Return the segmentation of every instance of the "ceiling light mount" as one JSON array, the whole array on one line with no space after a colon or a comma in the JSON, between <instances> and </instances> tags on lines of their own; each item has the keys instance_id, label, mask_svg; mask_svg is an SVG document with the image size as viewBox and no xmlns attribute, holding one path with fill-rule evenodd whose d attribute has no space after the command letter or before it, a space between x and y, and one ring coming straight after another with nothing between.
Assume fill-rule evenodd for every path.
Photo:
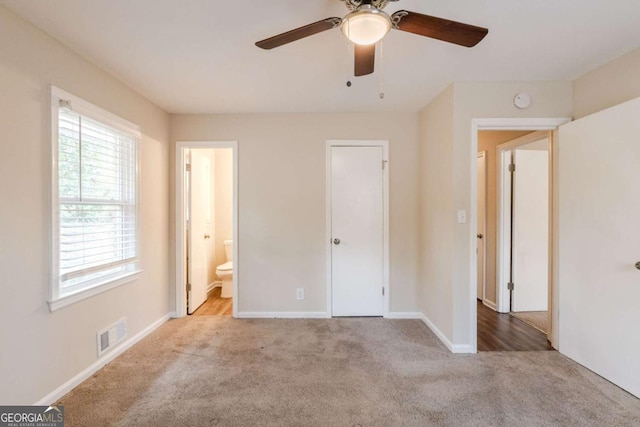
<instances>
[{"instance_id":1,"label":"ceiling light mount","mask_svg":"<svg viewBox=\"0 0 640 427\"><path fill-rule=\"evenodd\" d=\"M371 4L362 4L355 10L346 15L342 20L341 29L346 38L356 44L364 46L371 45L379 41L388 33L392 26L391 18L385 12Z\"/></svg>"},{"instance_id":2,"label":"ceiling light mount","mask_svg":"<svg viewBox=\"0 0 640 427\"><path fill-rule=\"evenodd\" d=\"M352 11L357 10L361 6L365 4L369 4L379 9L384 9L389 2L395 2L400 0L342 0L347 8Z\"/></svg>"}]
</instances>

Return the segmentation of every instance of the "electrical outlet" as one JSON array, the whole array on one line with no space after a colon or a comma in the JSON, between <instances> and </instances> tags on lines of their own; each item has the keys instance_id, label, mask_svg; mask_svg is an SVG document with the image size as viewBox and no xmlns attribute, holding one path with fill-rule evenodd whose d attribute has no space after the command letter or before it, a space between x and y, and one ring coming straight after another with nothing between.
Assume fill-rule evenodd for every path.
<instances>
[{"instance_id":1,"label":"electrical outlet","mask_svg":"<svg viewBox=\"0 0 640 427\"><path fill-rule=\"evenodd\" d=\"M296 299L299 300L304 300L304 288L297 288L296 291Z\"/></svg>"}]
</instances>

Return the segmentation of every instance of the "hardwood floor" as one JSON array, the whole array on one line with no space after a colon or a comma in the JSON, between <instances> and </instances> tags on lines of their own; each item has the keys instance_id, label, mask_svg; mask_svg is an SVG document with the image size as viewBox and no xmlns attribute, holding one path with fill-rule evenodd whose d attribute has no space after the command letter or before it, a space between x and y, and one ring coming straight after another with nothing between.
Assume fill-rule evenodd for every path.
<instances>
[{"instance_id":1,"label":"hardwood floor","mask_svg":"<svg viewBox=\"0 0 640 427\"><path fill-rule=\"evenodd\" d=\"M477 306L477 316L478 326L477 347L478 351L542 351L553 350L547 340L546 335L522 321L506 313L498 313L485 306L482 302L478 301Z\"/></svg>"},{"instance_id":2,"label":"hardwood floor","mask_svg":"<svg viewBox=\"0 0 640 427\"><path fill-rule=\"evenodd\" d=\"M232 316L232 298L220 298L221 288L217 286L209 295L207 301L200 306L192 315L195 316Z\"/></svg>"}]
</instances>

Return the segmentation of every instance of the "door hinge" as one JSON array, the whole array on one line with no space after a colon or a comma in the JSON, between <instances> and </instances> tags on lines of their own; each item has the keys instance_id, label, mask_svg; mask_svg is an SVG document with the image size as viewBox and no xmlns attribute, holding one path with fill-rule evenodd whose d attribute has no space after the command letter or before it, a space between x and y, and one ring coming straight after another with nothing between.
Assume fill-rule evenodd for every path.
<instances>
[{"instance_id":1,"label":"door hinge","mask_svg":"<svg viewBox=\"0 0 640 427\"><path fill-rule=\"evenodd\" d=\"M508 290L514 290L514 284L513 282L510 282L506 285L508 285Z\"/></svg>"},{"instance_id":2,"label":"door hinge","mask_svg":"<svg viewBox=\"0 0 640 427\"><path fill-rule=\"evenodd\" d=\"M387 162L389 161L385 160L382 160L382 168L384 171Z\"/></svg>"},{"instance_id":3,"label":"door hinge","mask_svg":"<svg viewBox=\"0 0 640 427\"><path fill-rule=\"evenodd\" d=\"M192 286L191 283L187 283L187 291L191 291L192 290Z\"/></svg>"},{"instance_id":4,"label":"door hinge","mask_svg":"<svg viewBox=\"0 0 640 427\"><path fill-rule=\"evenodd\" d=\"M384 297L385 293L385 289L386 288L382 287L382 294Z\"/></svg>"},{"instance_id":5,"label":"door hinge","mask_svg":"<svg viewBox=\"0 0 640 427\"><path fill-rule=\"evenodd\" d=\"M190 172L191 170L191 164L187 163L186 165L185 163L185 171Z\"/></svg>"},{"instance_id":6,"label":"door hinge","mask_svg":"<svg viewBox=\"0 0 640 427\"><path fill-rule=\"evenodd\" d=\"M511 165L510 163L508 168L509 172L515 172L516 168L515 164L513 162Z\"/></svg>"}]
</instances>

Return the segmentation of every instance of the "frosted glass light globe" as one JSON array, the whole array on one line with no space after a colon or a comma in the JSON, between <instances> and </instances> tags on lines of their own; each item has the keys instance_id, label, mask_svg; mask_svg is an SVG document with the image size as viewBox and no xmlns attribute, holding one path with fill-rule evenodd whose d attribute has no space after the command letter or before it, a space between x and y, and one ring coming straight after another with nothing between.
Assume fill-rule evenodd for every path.
<instances>
[{"instance_id":1,"label":"frosted glass light globe","mask_svg":"<svg viewBox=\"0 0 640 427\"><path fill-rule=\"evenodd\" d=\"M370 5L362 5L361 7L345 16L342 22L341 27L342 32L351 42L361 45L370 45L375 43L382 39L391 29L391 21L389 16L384 12Z\"/></svg>"}]
</instances>

